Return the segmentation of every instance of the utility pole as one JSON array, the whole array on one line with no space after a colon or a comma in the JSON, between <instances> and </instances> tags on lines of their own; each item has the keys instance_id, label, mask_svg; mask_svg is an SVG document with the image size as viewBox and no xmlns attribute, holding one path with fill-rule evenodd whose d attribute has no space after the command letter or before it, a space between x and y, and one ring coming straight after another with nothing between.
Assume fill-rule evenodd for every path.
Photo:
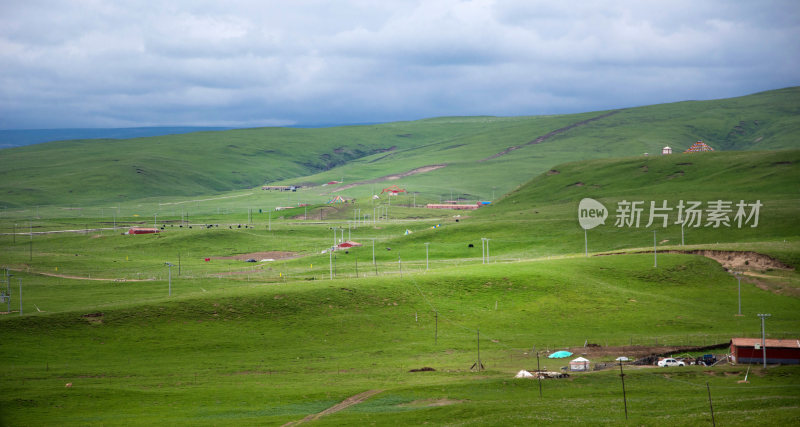
<instances>
[{"instance_id":1,"label":"utility pole","mask_svg":"<svg viewBox=\"0 0 800 427\"><path fill-rule=\"evenodd\" d=\"M424 242L426 249L426 271L430 270L429 269L429 257L428 259L429 245L431 243L426 242L425 244Z\"/></svg>"},{"instance_id":2,"label":"utility pole","mask_svg":"<svg viewBox=\"0 0 800 427\"><path fill-rule=\"evenodd\" d=\"M536 352L537 362L537 374L539 389L540 398L542 398L542 390L541 377L540 360L539 351Z\"/></svg>"},{"instance_id":3,"label":"utility pole","mask_svg":"<svg viewBox=\"0 0 800 427\"><path fill-rule=\"evenodd\" d=\"M438 342L438 311L434 310L435 320L435 344L439 343Z\"/></svg>"},{"instance_id":4,"label":"utility pole","mask_svg":"<svg viewBox=\"0 0 800 427\"><path fill-rule=\"evenodd\" d=\"M656 237L656 232L654 229L653 233L654 249L654 268L657 268L657 256Z\"/></svg>"},{"instance_id":5,"label":"utility pole","mask_svg":"<svg viewBox=\"0 0 800 427\"><path fill-rule=\"evenodd\" d=\"M18 278L19 284L19 299L20 307L19 312L21 317L23 314L22 295L22 279L20 278Z\"/></svg>"},{"instance_id":6,"label":"utility pole","mask_svg":"<svg viewBox=\"0 0 800 427\"><path fill-rule=\"evenodd\" d=\"M737 316L742 316L741 307L741 272L735 272L738 284L738 312Z\"/></svg>"},{"instance_id":7,"label":"utility pole","mask_svg":"<svg viewBox=\"0 0 800 427\"><path fill-rule=\"evenodd\" d=\"M168 296L171 296L171 267L174 265L166 261L165 265L166 264L168 267Z\"/></svg>"},{"instance_id":8,"label":"utility pole","mask_svg":"<svg viewBox=\"0 0 800 427\"><path fill-rule=\"evenodd\" d=\"M624 381L624 377L625 375L623 371L622 360L619 361L620 371L620 375L622 383L622 387L624 404L626 420L628 419L627 403L625 387Z\"/></svg>"},{"instance_id":9,"label":"utility pole","mask_svg":"<svg viewBox=\"0 0 800 427\"><path fill-rule=\"evenodd\" d=\"M477 363L477 368L480 373L481 369L480 350L480 338L479 327L477 330L477 354L478 358Z\"/></svg>"},{"instance_id":10,"label":"utility pole","mask_svg":"<svg viewBox=\"0 0 800 427\"><path fill-rule=\"evenodd\" d=\"M761 318L762 340L761 346L762 350L763 367L765 370L767 366L766 363L766 355L765 332L765 319L771 316L771 314L757 314L757 316Z\"/></svg>"}]
</instances>

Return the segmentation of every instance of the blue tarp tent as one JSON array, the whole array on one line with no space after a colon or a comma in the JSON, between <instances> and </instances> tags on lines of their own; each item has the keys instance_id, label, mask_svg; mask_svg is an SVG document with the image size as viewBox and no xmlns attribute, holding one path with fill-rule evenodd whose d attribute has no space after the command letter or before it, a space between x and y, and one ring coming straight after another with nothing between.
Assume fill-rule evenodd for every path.
<instances>
[{"instance_id":1,"label":"blue tarp tent","mask_svg":"<svg viewBox=\"0 0 800 427\"><path fill-rule=\"evenodd\" d=\"M571 356L573 353L566 351L557 351L559 352L552 353L552 354L547 357L549 358L565 358Z\"/></svg>"}]
</instances>

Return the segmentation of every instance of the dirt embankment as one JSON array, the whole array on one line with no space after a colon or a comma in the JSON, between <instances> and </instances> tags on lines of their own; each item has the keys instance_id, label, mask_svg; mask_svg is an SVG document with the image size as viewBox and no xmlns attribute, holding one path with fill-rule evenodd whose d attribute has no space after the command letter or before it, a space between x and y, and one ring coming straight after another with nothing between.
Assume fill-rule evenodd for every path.
<instances>
[{"instance_id":1,"label":"dirt embankment","mask_svg":"<svg viewBox=\"0 0 800 427\"><path fill-rule=\"evenodd\" d=\"M298 254L294 252L282 251L266 251L262 252L257 252L220 257L211 257L211 259L222 260L234 260L245 261L249 259L255 259L259 261L263 259L270 259L279 260L296 258Z\"/></svg>"},{"instance_id":2,"label":"dirt embankment","mask_svg":"<svg viewBox=\"0 0 800 427\"><path fill-rule=\"evenodd\" d=\"M730 273L741 272L744 281L754 284L761 289L780 295L786 295L800 298L800 288L792 283L792 279L786 277L787 271L794 271L795 268L767 255L751 251L696 250L664 250L659 253L690 254L704 256L718 262ZM617 255L615 254L598 254L598 256L607 255ZM652 253L641 251L635 253Z\"/></svg>"},{"instance_id":3,"label":"dirt embankment","mask_svg":"<svg viewBox=\"0 0 800 427\"><path fill-rule=\"evenodd\" d=\"M660 253L669 253L692 254L704 256L713 259L721 264L726 270L733 271L752 269L761 270L771 269L793 270L793 267L783 263L778 260L766 255L760 253L749 251L732 251L710 250L667 250Z\"/></svg>"}]
</instances>

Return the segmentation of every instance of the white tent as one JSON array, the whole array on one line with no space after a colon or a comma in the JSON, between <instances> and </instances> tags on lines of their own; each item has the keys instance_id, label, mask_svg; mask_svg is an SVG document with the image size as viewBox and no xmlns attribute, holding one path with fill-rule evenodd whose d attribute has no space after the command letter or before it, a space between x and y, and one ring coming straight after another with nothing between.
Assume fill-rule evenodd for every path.
<instances>
[{"instance_id":1,"label":"white tent","mask_svg":"<svg viewBox=\"0 0 800 427\"><path fill-rule=\"evenodd\" d=\"M590 361L582 357L579 357L569 362L570 371L589 371L590 365Z\"/></svg>"},{"instance_id":2,"label":"white tent","mask_svg":"<svg viewBox=\"0 0 800 427\"><path fill-rule=\"evenodd\" d=\"M520 370L515 376L514 378L534 378L534 375L529 372L530 371L524 370Z\"/></svg>"}]
</instances>

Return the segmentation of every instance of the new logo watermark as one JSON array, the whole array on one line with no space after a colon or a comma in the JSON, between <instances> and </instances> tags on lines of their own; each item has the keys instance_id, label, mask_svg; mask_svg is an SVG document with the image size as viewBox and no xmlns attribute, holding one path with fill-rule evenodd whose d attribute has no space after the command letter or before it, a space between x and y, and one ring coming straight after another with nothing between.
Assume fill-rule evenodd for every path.
<instances>
[{"instance_id":1,"label":"new logo watermark","mask_svg":"<svg viewBox=\"0 0 800 427\"><path fill-rule=\"evenodd\" d=\"M659 204L655 201L633 201L623 200L617 202L614 225L619 228L627 227L639 228L643 225L645 229L653 226L666 228L670 223L687 227L710 227L714 228L727 227L743 228L747 226L754 228L758 226L759 222L760 209L763 205L759 199L754 202L739 201L713 200L705 202L679 200L676 205L670 206L668 201L662 200ZM588 230L604 224L609 212L602 203L590 198L585 198L580 201L578 208L578 217L580 225L583 229ZM671 214L675 220L670 222ZM647 220L646 226L643 221Z\"/></svg>"},{"instance_id":2,"label":"new logo watermark","mask_svg":"<svg viewBox=\"0 0 800 427\"><path fill-rule=\"evenodd\" d=\"M602 203L590 198L585 198L580 201L578 210L579 214L579 221L580 225L583 229L588 230L597 227L598 225L605 224L605 221L608 216L608 211Z\"/></svg>"}]
</instances>

